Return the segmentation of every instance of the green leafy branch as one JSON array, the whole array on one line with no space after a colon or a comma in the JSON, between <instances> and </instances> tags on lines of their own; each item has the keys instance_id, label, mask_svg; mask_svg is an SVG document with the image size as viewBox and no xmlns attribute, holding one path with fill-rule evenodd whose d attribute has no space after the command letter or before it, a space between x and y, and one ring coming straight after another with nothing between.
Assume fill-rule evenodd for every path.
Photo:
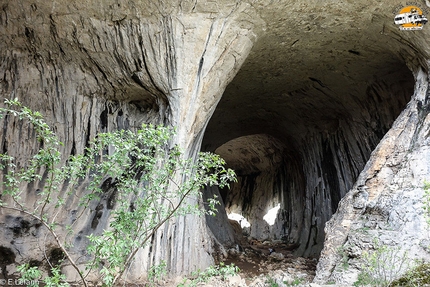
<instances>
[{"instance_id":1,"label":"green leafy branch","mask_svg":"<svg viewBox=\"0 0 430 287\"><path fill-rule=\"evenodd\" d=\"M6 108L0 108L0 119L7 115L17 116L19 120L26 120L32 125L37 135L37 139L40 143L40 147L38 151L32 158L27 166L19 169L14 162L15 159L11 156L4 154L0 154L0 169L7 170L4 176L2 196L0 202L0 208L13 211L21 212L28 215L41 222L54 238L56 242L72 266L77 272L82 280L84 285L87 286L86 282L75 261L63 243L63 240L59 237L59 233L55 231L56 227L55 219L60 211L59 207L63 205L64 201L58 199L54 207L58 210L52 214L46 210L47 206L59 196L53 197L53 193L57 193L60 189L60 185L68 176L64 169L58 166L61 160L61 153L59 149L62 145L47 123L43 119L42 115L38 112L33 112L29 108L24 106L16 99L12 100L5 100ZM21 183L29 183L33 182L40 183L42 179L41 173L44 172L48 174L41 192L37 195L39 199L36 203L36 207L32 208L28 203L21 199L24 189L20 189ZM11 204L8 204L7 197L11 199Z\"/></svg>"},{"instance_id":2,"label":"green leafy branch","mask_svg":"<svg viewBox=\"0 0 430 287\"><path fill-rule=\"evenodd\" d=\"M62 158L61 148L62 144L38 112L33 112L16 100L5 100L6 108L0 108L0 117L15 116L20 120L27 121L34 129L40 144L38 151L25 167L18 167L15 163L15 158L6 154L0 154L0 167L3 171L4 191L0 200L0 208L24 213L41 222L53 237L66 258L79 275L83 285L88 286L86 277L98 269L106 286L111 286L119 280L134 258L138 250L147 244L161 226L174 217L187 214L201 214L203 209L199 201L201 197L200 191L204 186L211 185L227 186L230 181L235 180L235 175L233 171L224 167L225 163L219 156L211 153L199 153L196 159L186 159L178 146L172 146L170 142L174 134L173 130L162 126L143 125L141 129L136 132L125 130L98 134L82 154ZM69 250L73 245L67 240L73 236L73 227L87 210L99 201L106 187L114 190L114 208L111 212L111 221L101 235L92 234L88 236L90 243L87 250L94 258L87 263L86 272L80 270L72 254ZM77 196L74 191L86 181L86 195L80 197L80 212L70 225L57 224L55 220L69 197ZM35 203L28 202L24 197L25 186L30 183L41 186ZM208 201L208 213L214 215L218 201L216 196ZM59 275L48 284L58 284L66 279Z\"/></svg>"},{"instance_id":3,"label":"green leafy branch","mask_svg":"<svg viewBox=\"0 0 430 287\"><path fill-rule=\"evenodd\" d=\"M91 243L88 250L95 258L91 269L102 266L103 279L106 285L113 285L119 280L140 248L148 244L159 228L169 220L179 215L190 214L198 214L202 212L200 206L189 204L188 199L200 196L200 190L207 185L217 185L224 187L235 177L234 172L224 167L225 162L217 155L209 153L200 153L195 161L191 159L185 159L177 146L170 147L168 142L172 135L172 131L163 127L156 127L149 135L145 129L135 134L128 131L120 131L99 139L108 141L114 150L121 150L123 154L120 158L127 154L134 161L126 162L119 162L112 158L105 162L111 163L115 162L123 168L121 173L110 165L109 170L114 171L110 176L116 175L114 182L115 187L118 191L117 204L112 212L113 220L103 234L99 236L93 234L88 237ZM208 204L210 214L214 214L217 200L212 198ZM144 138L144 146L139 145ZM101 147L96 141L94 146Z\"/></svg>"},{"instance_id":4,"label":"green leafy branch","mask_svg":"<svg viewBox=\"0 0 430 287\"><path fill-rule=\"evenodd\" d=\"M393 281L401 276L405 271L410 269L410 263L407 252L401 250L397 247L391 247L380 244L376 239L374 242L374 250L371 252L364 252L362 260L362 272L359 274L357 282L354 283L354 286L389 286Z\"/></svg>"}]
</instances>

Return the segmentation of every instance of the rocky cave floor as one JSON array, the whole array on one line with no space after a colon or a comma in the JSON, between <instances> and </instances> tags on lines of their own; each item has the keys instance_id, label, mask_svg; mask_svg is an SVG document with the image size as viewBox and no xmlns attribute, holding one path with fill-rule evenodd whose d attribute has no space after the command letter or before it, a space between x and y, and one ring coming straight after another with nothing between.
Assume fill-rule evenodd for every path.
<instances>
[{"instance_id":1,"label":"rocky cave floor","mask_svg":"<svg viewBox=\"0 0 430 287\"><path fill-rule=\"evenodd\" d=\"M281 242L272 242L268 241L262 242L256 241L252 241L252 243L243 248L241 252L236 249L228 250L229 255L224 262L227 264L233 263L241 269L239 273L241 280L235 279L234 284L229 286L251 286L255 287L262 286L278 286L301 285L312 281L315 275L317 259L298 257L294 257L291 246Z\"/></svg>"},{"instance_id":2,"label":"rocky cave floor","mask_svg":"<svg viewBox=\"0 0 430 287\"><path fill-rule=\"evenodd\" d=\"M233 264L241 269L236 276L228 276L225 280L220 276L211 277L207 282L201 282L194 285L189 280L185 282L183 278L178 278L173 282L159 282L160 286L191 286L224 287L239 287L288 286L310 286L315 274L317 259L297 257L293 256L293 248L285 243L267 241L262 242L253 240L235 248L227 249L227 256L221 260L227 265ZM270 252L271 248L274 251Z\"/></svg>"}]
</instances>

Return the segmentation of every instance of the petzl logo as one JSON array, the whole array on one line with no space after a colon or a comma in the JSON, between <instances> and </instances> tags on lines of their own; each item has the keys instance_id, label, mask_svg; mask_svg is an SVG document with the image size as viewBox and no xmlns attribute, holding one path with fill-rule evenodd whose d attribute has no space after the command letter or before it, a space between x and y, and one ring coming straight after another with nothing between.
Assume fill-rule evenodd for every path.
<instances>
[{"instance_id":1,"label":"petzl logo","mask_svg":"<svg viewBox=\"0 0 430 287\"><path fill-rule=\"evenodd\" d=\"M421 30L428 20L427 19L423 14L422 10L416 6L407 6L403 8L399 11L399 13L395 16L394 20L394 24L399 25L400 30Z\"/></svg>"}]
</instances>

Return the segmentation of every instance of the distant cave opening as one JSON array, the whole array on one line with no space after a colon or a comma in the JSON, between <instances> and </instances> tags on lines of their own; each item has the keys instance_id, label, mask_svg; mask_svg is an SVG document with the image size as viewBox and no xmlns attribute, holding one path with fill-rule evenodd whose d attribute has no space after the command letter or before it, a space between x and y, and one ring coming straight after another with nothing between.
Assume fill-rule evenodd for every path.
<instances>
[{"instance_id":1,"label":"distant cave opening","mask_svg":"<svg viewBox=\"0 0 430 287\"><path fill-rule=\"evenodd\" d=\"M261 241L268 240L283 240L294 246L299 239L297 234L293 234L296 229L292 225L301 223L300 217L304 216L303 201L304 197L301 193L305 187L304 176L299 159L294 151L288 151L286 145L274 137L267 134L256 134L236 138L224 144L214 151L219 154L227 161L229 167L235 170L239 180L232 184L230 189L225 194L221 194L228 218L239 222L245 236Z\"/></svg>"},{"instance_id":2,"label":"distant cave opening","mask_svg":"<svg viewBox=\"0 0 430 287\"><path fill-rule=\"evenodd\" d=\"M270 95L270 89L265 91L267 98L256 101L255 95L241 92L243 76L240 71L238 76L228 87L209 122L203 141L202 150L215 152L225 159L228 166L236 171L239 180L227 190L207 189L206 197L219 192L226 212L217 219L208 219L206 223L221 243L230 244L238 237L226 234L235 230L250 240L283 242L298 256L318 258L324 243L324 225L336 211L339 202L352 186L369 158L371 153L409 101L413 93L414 79L409 69L402 63L390 64L389 70L369 76L368 80L355 83L360 87L343 86L343 93L324 87L313 78L303 87L297 90ZM229 223L236 222L241 228L232 228Z\"/></svg>"}]
</instances>

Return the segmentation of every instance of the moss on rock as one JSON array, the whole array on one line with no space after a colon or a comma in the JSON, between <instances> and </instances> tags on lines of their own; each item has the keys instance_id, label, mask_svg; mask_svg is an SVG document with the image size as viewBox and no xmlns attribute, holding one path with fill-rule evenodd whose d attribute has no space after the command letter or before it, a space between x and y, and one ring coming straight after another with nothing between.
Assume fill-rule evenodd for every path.
<instances>
[{"instance_id":1,"label":"moss on rock","mask_svg":"<svg viewBox=\"0 0 430 287\"><path fill-rule=\"evenodd\" d=\"M403 276L390 284L391 287L400 286L429 286L430 284L430 263L423 263L412 270L408 272Z\"/></svg>"}]
</instances>

